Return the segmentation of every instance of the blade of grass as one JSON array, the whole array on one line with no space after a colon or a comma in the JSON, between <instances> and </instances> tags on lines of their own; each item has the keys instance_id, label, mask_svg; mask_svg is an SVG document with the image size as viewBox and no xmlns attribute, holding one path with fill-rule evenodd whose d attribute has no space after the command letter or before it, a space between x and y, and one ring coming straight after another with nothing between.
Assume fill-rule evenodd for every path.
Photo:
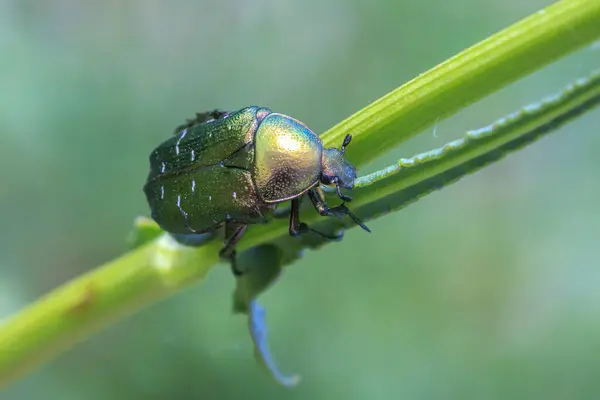
<instances>
[{"instance_id":1,"label":"blade of grass","mask_svg":"<svg viewBox=\"0 0 600 400\"><path fill-rule=\"evenodd\" d=\"M355 165L359 166L375 159L387 150L396 146L412 137L436 121L440 121L461 109L583 46L590 44L600 37L600 0L562 0L549 6L476 44L419 76L377 100L322 134L323 143L328 147L339 147L347 133L353 135L352 144L347 150L348 157Z\"/></svg>"},{"instance_id":2,"label":"blade of grass","mask_svg":"<svg viewBox=\"0 0 600 400\"><path fill-rule=\"evenodd\" d=\"M426 152L409 159L400 159L397 164L358 179L356 183L357 190L360 195L354 205L368 204L418 184L430 178L439 177L456 166L463 167L474 160L479 160L478 168L486 165L486 160L495 161L505 154L501 150L513 151L518 144L528 144L548 133L597 104L600 93L600 71L587 78L578 80L558 95L550 96L539 103L529 105L505 117L486 127L468 132L464 138L448 143L444 147ZM446 183L439 181L431 189L440 189Z\"/></svg>"},{"instance_id":3,"label":"blade of grass","mask_svg":"<svg viewBox=\"0 0 600 400\"><path fill-rule=\"evenodd\" d=\"M503 158L507 155L533 143L547 134L555 131L566 123L600 105L600 71L586 79L578 80L575 84L568 87L559 95L550 97L538 104L532 104L486 127L468 132L465 137L447 144L441 148L420 154L410 159L401 159L397 164L380 171L361 178L358 184L362 193L357 205L358 212L371 218L400 209L428 194L457 181L463 177Z\"/></svg>"}]
</instances>

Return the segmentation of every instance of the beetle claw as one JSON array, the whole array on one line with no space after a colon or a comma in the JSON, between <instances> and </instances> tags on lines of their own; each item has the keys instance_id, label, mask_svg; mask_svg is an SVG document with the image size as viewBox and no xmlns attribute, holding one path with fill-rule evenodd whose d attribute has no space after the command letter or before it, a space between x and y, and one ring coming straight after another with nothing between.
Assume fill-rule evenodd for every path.
<instances>
[{"instance_id":1,"label":"beetle claw","mask_svg":"<svg viewBox=\"0 0 600 400\"><path fill-rule=\"evenodd\" d=\"M359 219L353 213L348 210L347 212L348 216L350 216L351 219L364 230L370 233L371 233L371 230Z\"/></svg>"},{"instance_id":2,"label":"beetle claw","mask_svg":"<svg viewBox=\"0 0 600 400\"><path fill-rule=\"evenodd\" d=\"M331 210L336 212L331 214L339 216L347 215L358 225L363 229L368 232L371 233L371 231L356 215L351 212L345 204L346 203L342 203L342 204L338 206Z\"/></svg>"}]
</instances>

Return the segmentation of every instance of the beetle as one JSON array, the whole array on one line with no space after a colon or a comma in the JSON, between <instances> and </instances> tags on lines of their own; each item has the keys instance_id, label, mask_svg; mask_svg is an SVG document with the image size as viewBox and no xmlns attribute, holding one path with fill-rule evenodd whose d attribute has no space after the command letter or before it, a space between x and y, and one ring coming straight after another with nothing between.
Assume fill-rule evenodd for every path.
<instances>
[{"instance_id":1,"label":"beetle","mask_svg":"<svg viewBox=\"0 0 600 400\"><path fill-rule=\"evenodd\" d=\"M239 275L243 272L237 269L235 245L239 241L249 225L266 222L279 203L291 200L291 209L289 221L289 233L292 237L311 232L333 240L342 236L332 237L311 229L299 219L300 201L306 194L320 215L339 217L347 215L365 230L371 232L344 204L352 199L341 192L342 188L353 189L357 169L343 156L352 136L346 136L340 149L324 148L319 137L303 123L289 116L258 106L250 106L234 112L215 110L196 114L196 117L176 128L173 136L154 149L149 156L150 170L144 190L153 218L161 228L172 234L197 234L211 232L225 226L225 243L219 254L221 258L230 261L234 274ZM321 184L335 187L343 204L329 208L319 188Z\"/></svg>"}]
</instances>

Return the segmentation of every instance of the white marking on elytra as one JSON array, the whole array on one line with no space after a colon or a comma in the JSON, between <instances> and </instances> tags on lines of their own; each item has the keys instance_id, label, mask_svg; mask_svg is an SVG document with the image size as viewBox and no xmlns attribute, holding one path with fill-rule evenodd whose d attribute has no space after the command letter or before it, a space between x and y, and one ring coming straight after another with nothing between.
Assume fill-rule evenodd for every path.
<instances>
[{"instance_id":1,"label":"white marking on elytra","mask_svg":"<svg viewBox=\"0 0 600 400\"><path fill-rule=\"evenodd\" d=\"M237 193L236 192L232 192L234 193L232 194L234 199L237 199Z\"/></svg>"},{"instance_id":2,"label":"white marking on elytra","mask_svg":"<svg viewBox=\"0 0 600 400\"><path fill-rule=\"evenodd\" d=\"M188 215L186 211L182 209L181 204L181 195L178 195L177 198L177 206L184 217L186 220Z\"/></svg>"},{"instance_id":3,"label":"white marking on elytra","mask_svg":"<svg viewBox=\"0 0 600 400\"><path fill-rule=\"evenodd\" d=\"M191 161L194 161L195 159L195 153L193 149L191 152Z\"/></svg>"},{"instance_id":4,"label":"white marking on elytra","mask_svg":"<svg viewBox=\"0 0 600 400\"><path fill-rule=\"evenodd\" d=\"M196 191L195 190L196 183L195 178L192 182L192 192Z\"/></svg>"},{"instance_id":5,"label":"white marking on elytra","mask_svg":"<svg viewBox=\"0 0 600 400\"><path fill-rule=\"evenodd\" d=\"M181 135L176 143L175 150L176 150L176 154L179 155L179 145L182 139L186 136L187 132L187 128L183 130Z\"/></svg>"},{"instance_id":6,"label":"white marking on elytra","mask_svg":"<svg viewBox=\"0 0 600 400\"><path fill-rule=\"evenodd\" d=\"M161 173L164 173L166 169L166 165L165 162L162 162L161 169Z\"/></svg>"},{"instance_id":7,"label":"white marking on elytra","mask_svg":"<svg viewBox=\"0 0 600 400\"><path fill-rule=\"evenodd\" d=\"M212 200L212 196L210 194L208 197L209 202L210 201Z\"/></svg>"},{"instance_id":8,"label":"white marking on elytra","mask_svg":"<svg viewBox=\"0 0 600 400\"><path fill-rule=\"evenodd\" d=\"M164 187L165 186L161 185L161 199L164 199L165 191Z\"/></svg>"}]
</instances>

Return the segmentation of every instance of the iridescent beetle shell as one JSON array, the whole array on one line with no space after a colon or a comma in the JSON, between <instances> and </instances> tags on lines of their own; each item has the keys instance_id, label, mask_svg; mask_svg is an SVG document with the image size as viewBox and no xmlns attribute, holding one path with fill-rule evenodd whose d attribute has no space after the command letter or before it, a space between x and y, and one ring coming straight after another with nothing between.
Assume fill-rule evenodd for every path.
<instances>
[{"instance_id":1,"label":"iridescent beetle shell","mask_svg":"<svg viewBox=\"0 0 600 400\"><path fill-rule=\"evenodd\" d=\"M302 123L293 118L280 114L274 113L267 116L261 123L255 135L255 161L253 171L253 177L259 194L264 201L269 203L285 201L299 196L319 183L321 169L323 148L319 137Z\"/></svg>"},{"instance_id":2,"label":"iridescent beetle shell","mask_svg":"<svg viewBox=\"0 0 600 400\"><path fill-rule=\"evenodd\" d=\"M201 233L213 231L225 225L226 246L221 250L221 256L230 260L235 273L235 246L248 225L267 222L267 216L281 201L292 200L290 220L290 234L294 236L310 232L329 237L311 229L299 221L299 198L307 194L320 214L339 217L347 214L364 229L369 230L343 205L329 208L317 188L318 184L335 185L339 196L345 201L352 200L340 192L340 187L352 189L357 172L344 156L344 150L350 141L350 135L346 137L341 150L333 148L323 149L320 138L301 122L291 117L252 105L236 112L225 113L217 110L200 114L194 119L176 129L175 135L157 147L150 155L150 171L144 190L154 219L163 229L174 234Z\"/></svg>"},{"instance_id":3,"label":"iridescent beetle shell","mask_svg":"<svg viewBox=\"0 0 600 400\"><path fill-rule=\"evenodd\" d=\"M256 195L256 188L251 175L252 166L254 161L254 135L262 118L271 111L257 107L249 107L218 119L210 120L181 129L172 137L156 148L150 155L150 173L144 189L152 213L152 217L162 228L171 233L201 233L215 230L229 220L251 224L265 221L265 213L273 209L273 205L264 204Z\"/></svg>"}]
</instances>

